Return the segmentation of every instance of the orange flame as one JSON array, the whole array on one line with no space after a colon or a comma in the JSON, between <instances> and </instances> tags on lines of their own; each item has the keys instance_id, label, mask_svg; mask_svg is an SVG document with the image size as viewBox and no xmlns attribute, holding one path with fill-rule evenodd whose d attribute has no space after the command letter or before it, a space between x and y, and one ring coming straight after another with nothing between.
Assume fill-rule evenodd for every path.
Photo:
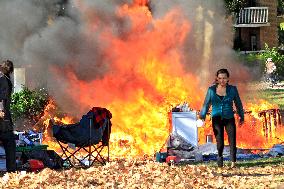
<instances>
[{"instance_id":1,"label":"orange flame","mask_svg":"<svg viewBox=\"0 0 284 189\"><path fill-rule=\"evenodd\" d=\"M100 28L100 31L104 31L100 37L101 41L108 45L105 51L106 56L110 57L109 70L103 77L89 82L85 82L77 78L75 74L71 70L65 69L64 72L67 76L70 86L66 92L75 101L79 104L81 108L78 112L87 112L92 106L99 106L107 108L111 111L113 116L112 121L113 125L110 142L111 156L137 156L147 154L152 154L159 150L164 144L169 134L169 128L168 113L173 105L183 102L188 102L191 108L198 110L202 106L204 91L200 90L198 77L184 71L184 65L181 63L184 57L182 51L186 38L190 30L190 24L187 20L183 18L179 10L173 9L162 19L153 19L152 15L147 6L148 0L135 0L132 6L126 5L119 7L116 13L118 17L122 18L126 17L131 20L131 27L128 28L126 36L122 38L114 35L107 28ZM258 105L248 104L248 109L253 112L250 117L246 116L248 121L244 126L238 129L238 147L258 147L262 145L267 146L271 145L271 142L266 141L262 131L262 121L257 117L257 112L270 106L267 102L262 101ZM208 120L203 130L199 132L200 143L204 143L205 135L212 132L211 125ZM93 33L98 29L96 19L96 17L91 17L93 20L86 24L86 33ZM77 2L78 6L84 11L88 8L78 1ZM268 105L265 107L260 107L263 105ZM49 144L49 140L44 141Z\"/></svg>"},{"instance_id":2,"label":"orange flame","mask_svg":"<svg viewBox=\"0 0 284 189\"><path fill-rule=\"evenodd\" d=\"M284 136L284 128L281 123L281 119L280 114L277 114L278 106L270 103L262 99L258 99L253 103L246 103L245 106L246 107L245 122L241 127L238 121L239 120L238 116L235 116L237 124L237 146L241 148L250 149L266 149L270 148L275 144L283 142ZM212 125L210 121L207 121L204 128L199 129L200 139L200 143L205 143L205 136L209 134L213 135ZM228 145L228 138L225 133L226 144ZM265 114L260 114L261 111Z\"/></svg>"}]
</instances>

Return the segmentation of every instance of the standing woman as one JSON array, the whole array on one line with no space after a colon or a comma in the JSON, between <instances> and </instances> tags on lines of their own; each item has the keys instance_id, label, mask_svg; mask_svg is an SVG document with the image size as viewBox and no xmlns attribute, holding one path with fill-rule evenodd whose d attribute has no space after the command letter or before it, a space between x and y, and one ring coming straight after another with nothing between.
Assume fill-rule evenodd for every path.
<instances>
[{"instance_id":1,"label":"standing woman","mask_svg":"<svg viewBox=\"0 0 284 189\"><path fill-rule=\"evenodd\" d=\"M8 172L12 172L16 171L16 148L15 137L13 131L13 125L10 111L10 107L12 90L13 87L10 79L10 75L13 71L14 69L13 62L9 60L7 60L2 62L0 66L0 141L2 141L3 146L4 146L6 158L6 167Z\"/></svg>"},{"instance_id":2,"label":"standing woman","mask_svg":"<svg viewBox=\"0 0 284 189\"><path fill-rule=\"evenodd\" d=\"M237 87L228 84L229 80L229 73L227 69L219 69L216 74L216 83L208 88L208 89L204 103L200 113L200 118L204 120L209 109L212 105L212 111L211 113L213 130L217 143L217 148L218 152L217 163L218 167L223 167L223 160L224 138L224 127L228 136L230 148L230 155L232 163L231 166L232 168L236 166L236 125L234 116L233 101L237 109L237 112L240 118L240 124L242 125L244 122L244 113L242 103L238 93Z\"/></svg>"}]
</instances>

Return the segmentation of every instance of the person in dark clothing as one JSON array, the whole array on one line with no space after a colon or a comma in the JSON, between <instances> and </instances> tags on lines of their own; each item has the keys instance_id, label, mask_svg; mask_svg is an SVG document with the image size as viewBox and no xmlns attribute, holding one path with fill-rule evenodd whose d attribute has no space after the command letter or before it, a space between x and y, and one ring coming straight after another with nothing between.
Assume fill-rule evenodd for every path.
<instances>
[{"instance_id":1,"label":"person in dark clothing","mask_svg":"<svg viewBox=\"0 0 284 189\"><path fill-rule=\"evenodd\" d=\"M272 87L277 83L276 70L276 66L274 62L273 63L272 58L267 58L266 65L266 72L265 74L266 82L270 83Z\"/></svg>"},{"instance_id":2,"label":"person in dark clothing","mask_svg":"<svg viewBox=\"0 0 284 189\"><path fill-rule=\"evenodd\" d=\"M200 119L206 120L205 119L210 106L212 106L212 111L211 113L213 130L217 143L218 156L217 161L218 167L223 167L223 160L224 138L224 127L227 132L230 146L230 154L232 163L231 166L232 168L236 166L236 126L233 107L233 101L237 109L237 112L240 118L240 125L244 124L244 112L241 100L238 93L237 87L228 84L229 80L229 73L227 69L219 69L216 74L216 84L209 87L206 96L204 103L199 115Z\"/></svg>"},{"instance_id":3,"label":"person in dark clothing","mask_svg":"<svg viewBox=\"0 0 284 189\"><path fill-rule=\"evenodd\" d=\"M6 160L6 168L8 172L12 172L16 171L16 149L15 136L13 132L13 125L10 111L10 107L12 90L13 87L10 79L10 75L13 71L14 69L13 62L9 60L8 60L1 62L0 69L0 141L2 141L2 144L5 150Z\"/></svg>"}]
</instances>

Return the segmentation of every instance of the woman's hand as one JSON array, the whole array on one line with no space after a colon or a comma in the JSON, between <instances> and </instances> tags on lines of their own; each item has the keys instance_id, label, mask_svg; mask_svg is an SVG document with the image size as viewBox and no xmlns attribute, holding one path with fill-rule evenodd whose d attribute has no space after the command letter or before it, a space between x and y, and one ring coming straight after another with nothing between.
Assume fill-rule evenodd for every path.
<instances>
[{"instance_id":1,"label":"woman's hand","mask_svg":"<svg viewBox=\"0 0 284 189\"><path fill-rule=\"evenodd\" d=\"M242 126L243 126L245 122L244 121L243 119L240 119L239 125Z\"/></svg>"},{"instance_id":2,"label":"woman's hand","mask_svg":"<svg viewBox=\"0 0 284 189\"><path fill-rule=\"evenodd\" d=\"M200 113L197 117L199 117L197 118L203 121L205 121L205 119L201 117Z\"/></svg>"},{"instance_id":3,"label":"woman's hand","mask_svg":"<svg viewBox=\"0 0 284 189\"><path fill-rule=\"evenodd\" d=\"M3 110L1 110L0 113L0 118L4 118L5 114Z\"/></svg>"},{"instance_id":4,"label":"woman's hand","mask_svg":"<svg viewBox=\"0 0 284 189\"><path fill-rule=\"evenodd\" d=\"M204 120L200 119L199 118L196 122L197 127L202 127L204 124Z\"/></svg>"}]
</instances>

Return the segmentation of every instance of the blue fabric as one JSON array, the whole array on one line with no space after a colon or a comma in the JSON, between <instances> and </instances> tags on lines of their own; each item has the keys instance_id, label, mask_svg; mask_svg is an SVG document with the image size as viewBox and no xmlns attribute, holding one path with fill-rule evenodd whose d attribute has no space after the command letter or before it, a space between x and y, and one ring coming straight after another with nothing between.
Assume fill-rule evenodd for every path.
<instances>
[{"instance_id":1,"label":"blue fabric","mask_svg":"<svg viewBox=\"0 0 284 189\"><path fill-rule=\"evenodd\" d=\"M237 154L236 160L237 159L238 161L245 160L250 160L262 158L262 156L258 154ZM216 154L210 154L208 155L203 155L203 161L217 161L217 159L218 155ZM229 161L231 160L229 156L224 156L223 159L225 161Z\"/></svg>"},{"instance_id":2,"label":"blue fabric","mask_svg":"<svg viewBox=\"0 0 284 189\"><path fill-rule=\"evenodd\" d=\"M96 144L102 139L103 133L107 125L108 120L106 119L105 118L105 123L102 127L96 128L93 123L92 114L93 113L88 113L87 115L83 115L82 118L79 123L63 125L64 126L55 125L54 124L52 128L53 130L53 136L58 140L64 143L72 143L76 145L77 146L86 146L90 143L92 144Z\"/></svg>"},{"instance_id":3,"label":"blue fabric","mask_svg":"<svg viewBox=\"0 0 284 189\"><path fill-rule=\"evenodd\" d=\"M228 85L226 87L226 95L222 100L217 96L216 91L216 85L214 85L209 87L205 98L203 106L200 113L200 117L201 119L205 119L207 113L211 105L212 107L211 117L220 116L223 118L229 119L234 117L233 103L233 101L237 109L237 113L238 113L241 119L241 121L244 121L244 112L241 100L236 86Z\"/></svg>"}]
</instances>

